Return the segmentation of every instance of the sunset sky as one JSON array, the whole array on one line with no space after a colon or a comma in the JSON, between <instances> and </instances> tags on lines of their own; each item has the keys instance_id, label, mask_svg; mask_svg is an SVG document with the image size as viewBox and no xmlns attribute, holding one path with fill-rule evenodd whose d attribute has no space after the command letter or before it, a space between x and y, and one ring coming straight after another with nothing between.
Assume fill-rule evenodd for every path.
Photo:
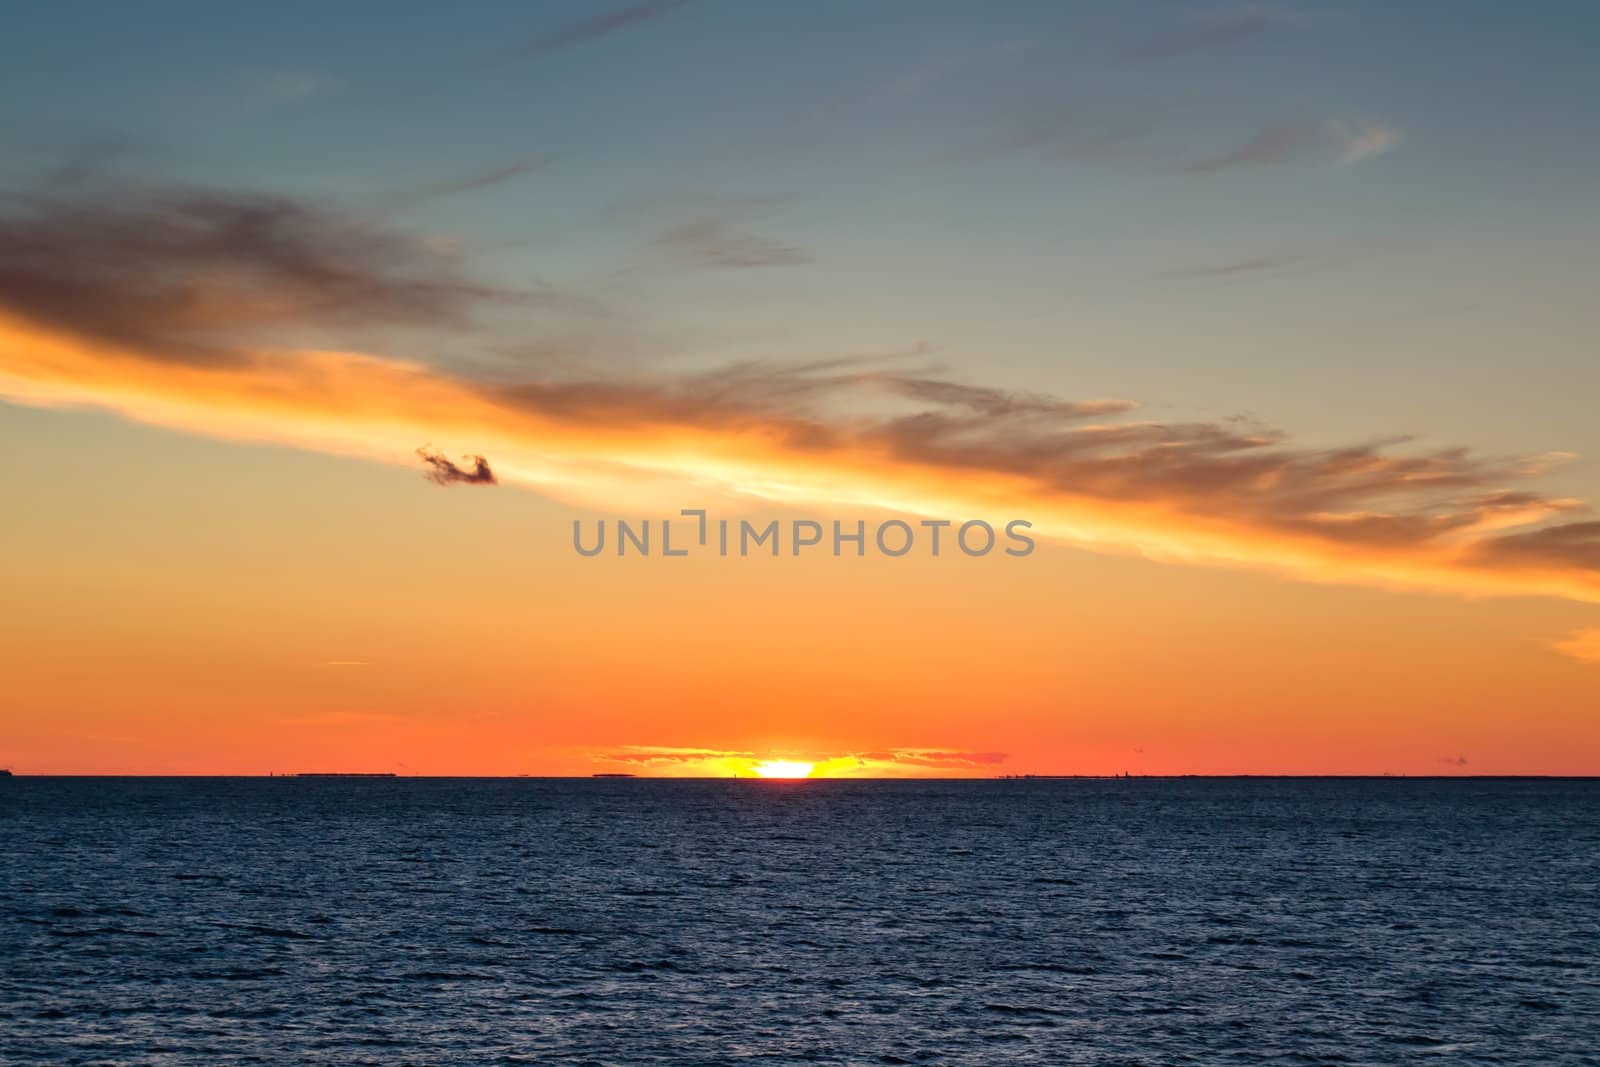
<instances>
[{"instance_id":1,"label":"sunset sky","mask_svg":"<svg viewBox=\"0 0 1600 1067\"><path fill-rule=\"evenodd\" d=\"M22 773L746 774L781 760L825 776L1180 773L1600 774L1600 112L1600 8L1581 2L739 4L724 0L646 0L626 4L18 5L0 46L0 765ZM572 526L677 517L684 507L784 531L780 555L579 556ZM1033 553L791 551L793 521L878 523L1029 520ZM497 484L429 475L469 470L478 455Z\"/></svg>"}]
</instances>

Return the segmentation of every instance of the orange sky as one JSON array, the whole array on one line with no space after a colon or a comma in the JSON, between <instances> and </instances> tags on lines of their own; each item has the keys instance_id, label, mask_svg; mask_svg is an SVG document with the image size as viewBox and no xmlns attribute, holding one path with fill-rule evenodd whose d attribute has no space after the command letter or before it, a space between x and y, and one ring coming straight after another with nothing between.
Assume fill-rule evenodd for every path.
<instances>
[{"instance_id":1,"label":"orange sky","mask_svg":"<svg viewBox=\"0 0 1600 1067\"><path fill-rule=\"evenodd\" d=\"M660 515L668 502L748 517L886 515L828 498L845 477L777 503L660 463L614 476L612 506L602 510L520 475L531 431L497 429L491 412L480 445L512 478L498 487L436 487L382 448L434 435L418 424L380 432L389 400L372 390L347 439L298 418L296 392L265 426L235 388L196 395L191 374L76 345L70 381L35 372L66 349L11 328L6 369L76 394L91 410L0 409L0 433L34 445L5 475L7 500L26 502L6 522L0 667L6 679L0 762L31 773L247 773L348 770L433 774L731 774L773 757L818 762L820 774L1173 773L1594 773L1600 770L1596 664L1587 660L1590 580L1578 571L1567 596L1483 597L1484 592L1545 592L1546 573L1435 567L1435 544L1381 553L1386 578L1353 549L1279 557L1274 536L1244 528L1245 560L1208 557L1179 518L1135 527L1168 547L1198 546L1194 563L1149 561L1131 544L1054 537L1027 558L985 557L580 558L571 549L571 521ZM1020 493L983 514L1048 521L1053 501ZM949 471L947 499L994 505L959 469ZM565 454L583 464L614 446L605 438ZM455 408L438 425L474 448ZM792 487L801 468L779 456L772 464ZM766 469L756 453L738 475Z\"/></svg>"},{"instance_id":2,"label":"orange sky","mask_svg":"<svg viewBox=\"0 0 1600 1067\"><path fill-rule=\"evenodd\" d=\"M739 774L785 760L827 776L1164 773L1600 774L1600 454L1595 138L1571 88L1595 77L1572 29L1486 8L1462 17L1458 48L1440 49L1392 4L1336 20L1255 17L1247 35L1193 33L1192 15L1161 5L1043 5L1001 27L971 10L872 18L815 4L561 23L559 12L509 12L505 24L369 19L299 43L309 71L259 71L234 11L176 37L129 13L116 63L78 63L79 27L41 7L4 41L25 57L0 183L0 765L24 773ZM574 551L573 522L659 522L688 508L783 530L780 556L635 557ZM906 558L788 551L793 523L967 522L1029 522L1033 553L931 556L922 534ZM466 35L555 42L496 64L444 54ZM1532 77L1467 108L1513 34ZM415 54L438 46L438 86L417 93ZM725 40L752 49L729 70Z\"/></svg>"}]
</instances>

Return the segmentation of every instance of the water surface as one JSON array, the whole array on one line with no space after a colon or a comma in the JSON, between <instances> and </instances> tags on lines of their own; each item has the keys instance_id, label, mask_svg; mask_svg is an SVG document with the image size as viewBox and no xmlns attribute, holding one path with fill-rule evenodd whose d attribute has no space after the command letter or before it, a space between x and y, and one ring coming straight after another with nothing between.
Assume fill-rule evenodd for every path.
<instances>
[{"instance_id":1,"label":"water surface","mask_svg":"<svg viewBox=\"0 0 1600 1067\"><path fill-rule=\"evenodd\" d=\"M1600 1052L1600 781L1188 780L931 782L570 780L18 779L0 781L0 1060L9 1064L871 1063L1012 1064L1402 1063L1594 1064Z\"/></svg>"}]
</instances>

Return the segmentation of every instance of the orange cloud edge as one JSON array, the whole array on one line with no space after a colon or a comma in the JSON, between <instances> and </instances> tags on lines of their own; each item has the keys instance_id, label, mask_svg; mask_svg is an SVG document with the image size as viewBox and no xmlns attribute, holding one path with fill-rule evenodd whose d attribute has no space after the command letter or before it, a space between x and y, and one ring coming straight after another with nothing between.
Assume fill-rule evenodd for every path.
<instances>
[{"instance_id":1,"label":"orange cloud edge","mask_svg":"<svg viewBox=\"0 0 1600 1067\"><path fill-rule=\"evenodd\" d=\"M644 511L675 506L685 489L808 509L865 508L956 521L986 514L1028 518L1040 538L1090 550L1137 554L1168 562L1266 569L1307 581L1441 591L1473 596L1546 596L1600 603L1600 572L1558 557L1488 558L1489 535L1536 524L1553 514L1580 508L1578 502L1534 497L1459 517L1439 534L1397 541L1343 534L1368 522L1394 519L1365 513L1305 515L1294 530L1221 508L1209 513L1191 498L1096 494L1016 470L933 461L869 437L815 445L795 441L793 426L780 419L749 417L698 424L642 416L633 410L564 416L513 404L473 383L414 362L351 352L267 351L223 362L164 360L0 315L0 397L25 406L106 410L135 421L216 438L270 443L387 463L415 465L418 445L426 441L450 454L488 454L501 481L567 500Z\"/></svg>"}]
</instances>

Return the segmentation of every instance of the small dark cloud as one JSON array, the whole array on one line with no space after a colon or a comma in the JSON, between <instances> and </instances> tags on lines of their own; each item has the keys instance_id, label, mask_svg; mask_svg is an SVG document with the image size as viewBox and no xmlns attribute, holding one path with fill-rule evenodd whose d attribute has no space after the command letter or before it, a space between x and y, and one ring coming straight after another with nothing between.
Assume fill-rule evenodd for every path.
<instances>
[{"instance_id":1,"label":"small dark cloud","mask_svg":"<svg viewBox=\"0 0 1600 1067\"><path fill-rule=\"evenodd\" d=\"M498 482L486 459L480 455L463 457L463 465L458 465L439 452L424 446L417 450L417 455L428 468L426 476L437 484L445 486L460 484L494 485Z\"/></svg>"},{"instance_id":2,"label":"small dark cloud","mask_svg":"<svg viewBox=\"0 0 1600 1067\"><path fill-rule=\"evenodd\" d=\"M600 40L613 34L666 16L687 5L690 0L642 0L640 2L591 15L536 38L505 54L508 59L525 61L537 59Z\"/></svg>"},{"instance_id":3,"label":"small dark cloud","mask_svg":"<svg viewBox=\"0 0 1600 1067\"><path fill-rule=\"evenodd\" d=\"M1163 272L1162 277L1178 279L1226 278L1230 277L1271 273L1290 267L1306 263L1309 257L1298 254L1284 254L1247 257Z\"/></svg>"},{"instance_id":4,"label":"small dark cloud","mask_svg":"<svg viewBox=\"0 0 1600 1067\"><path fill-rule=\"evenodd\" d=\"M1465 756L1458 756L1456 757L1441 757L1439 762L1456 767L1465 767L1469 761Z\"/></svg>"}]
</instances>

